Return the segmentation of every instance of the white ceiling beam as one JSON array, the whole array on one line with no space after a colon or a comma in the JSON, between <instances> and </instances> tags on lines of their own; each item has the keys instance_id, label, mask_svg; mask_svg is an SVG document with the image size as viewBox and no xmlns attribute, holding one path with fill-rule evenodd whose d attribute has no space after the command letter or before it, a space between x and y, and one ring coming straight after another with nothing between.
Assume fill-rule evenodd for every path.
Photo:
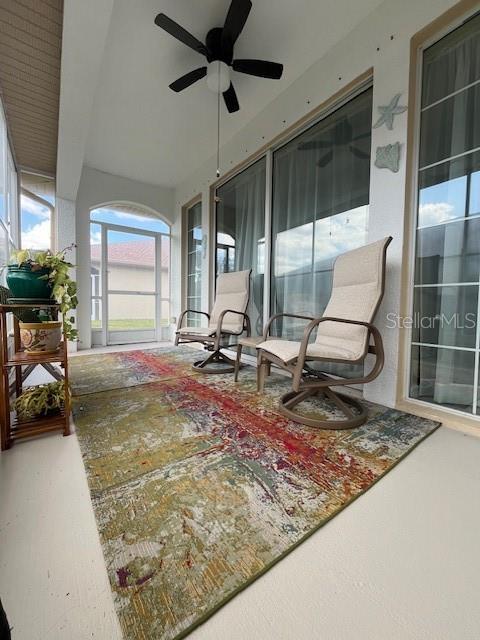
<instances>
[{"instance_id":1,"label":"white ceiling beam","mask_svg":"<svg viewBox=\"0 0 480 640\"><path fill-rule=\"evenodd\" d=\"M57 166L57 196L75 201L80 180L95 93L98 83L114 0L65 0L62 49Z\"/></svg>"}]
</instances>

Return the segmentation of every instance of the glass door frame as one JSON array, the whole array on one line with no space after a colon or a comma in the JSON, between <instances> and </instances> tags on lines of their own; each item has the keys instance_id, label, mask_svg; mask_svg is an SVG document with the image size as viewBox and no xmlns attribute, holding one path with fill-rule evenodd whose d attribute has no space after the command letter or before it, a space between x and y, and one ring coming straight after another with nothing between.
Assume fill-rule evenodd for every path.
<instances>
[{"instance_id":1,"label":"glass door frame","mask_svg":"<svg viewBox=\"0 0 480 640\"><path fill-rule=\"evenodd\" d=\"M100 334L101 338L100 346L105 346L121 344L132 344L144 342L156 342L169 340L169 323L165 326L160 325L162 303L168 303L168 314L170 318L171 298L162 296L161 268L162 246L162 238L166 237L171 248L171 235L169 234L109 223L94 221L90 221L90 225L97 225L101 227L101 246L100 295L90 295L91 300L101 299L101 330L92 330L92 345L97 344L94 339L95 333ZM110 289L108 285L108 231L121 232L153 238L155 242L155 292ZM109 294L126 295L146 295L155 297L155 328L142 330L136 329L126 329L119 331L111 331L108 327L109 316L108 311L108 304ZM171 251L169 254L168 276L170 281L170 273Z\"/></svg>"},{"instance_id":2,"label":"glass door frame","mask_svg":"<svg viewBox=\"0 0 480 640\"><path fill-rule=\"evenodd\" d=\"M415 264L417 252L418 211L419 203L420 134L422 107L423 62L425 50L439 41L475 15L478 10L473 11L463 11L448 23L425 38L421 31L413 37L411 47L411 79L410 84L409 111L408 134L410 138L410 154L407 149L406 170L406 214L408 218L405 227L405 236L407 253L405 262L406 268L402 278L406 293L405 298L401 305L401 318L411 318L414 307L415 281ZM477 409L476 413L469 413L439 404L436 404L412 397L410 393L410 383L412 368L413 329L408 322L400 332L399 357L398 364L401 372L397 389L397 396L401 408L434 418L448 415L457 417L457 423L471 425L480 421L480 404L478 394L479 375L480 327L480 295L478 295L476 353L473 387L473 404Z\"/></svg>"},{"instance_id":3,"label":"glass door frame","mask_svg":"<svg viewBox=\"0 0 480 640\"><path fill-rule=\"evenodd\" d=\"M253 154L248 160L243 162L234 169L228 172L210 186L210 217L209 236L211 240L209 250L209 306L212 307L215 296L216 278L216 267L217 209L218 198L217 190L233 178L238 175L263 158L266 160L265 221L265 262L264 275L263 326L267 322L271 314L272 248L273 175L273 156L275 152L326 118L370 88L374 85L373 74L368 72L350 87L340 96L335 96L309 117L303 119L284 134L274 140L258 153ZM251 358L247 354L246 359ZM252 364L254 359L252 355Z\"/></svg>"},{"instance_id":4,"label":"glass door frame","mask_svg":"<svg viewBox=\"0 0 480 640\"><path fill-rule=\"evenodd\" d=\"M202 267L201 271L200 306L200 310L202 310L203 302L203 285L204 273L203 264L206 252L206 236L203 225L203 205L202 194L200 193L182 206L181 218L182 230L182 262L181 295L182 309L187 309L189 306L188 302L189 298L188 293L189 263L189 215L191 210L197 205L201 205L201 228L202 232L201 245L201 255Z\"/></svg>"}]
</instances>

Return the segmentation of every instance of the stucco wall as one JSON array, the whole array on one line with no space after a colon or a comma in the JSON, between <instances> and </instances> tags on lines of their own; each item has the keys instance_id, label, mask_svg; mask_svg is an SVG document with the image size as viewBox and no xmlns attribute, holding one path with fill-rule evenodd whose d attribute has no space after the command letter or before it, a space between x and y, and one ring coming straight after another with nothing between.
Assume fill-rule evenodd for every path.
<instances>
[{"instance_id":1,"label":"stucco wall","mask_svg":"<svg viewBox=\"0 0 480 640\"><path fill-rule=\"evenodd\" d=\"M410 41L413 35L456 3L448 0L387 0L345 38L314 64L238 134L221 148L222 168L224 172L241 162L310 111L316 105L321 104L340 89L371 68L374 76L373 119L378 117L377 107L388 103L396 93L402 93L401 104L407 104L409 79ZM378 316L379 327L384 326L386 313L400 311L400 289L404 228L407 125L407 112L395 118L394 131L389 131L385 126L372 130L372 159L370 193L369 240L373 241L387 235L394 236L389 250L386 295ZM197 194L202 193L202 215L204 230L208 237L209 225L209 187L215 180L215 156L211 155L200 168L176 189L175 198L176 221L174 231L176 238L180 232L180 218L181 206ZM365 396L373 401L378 401L391 406L395 405L398 370L399 338L397 329L382 329L387 359L382 376L365 388ZM397 141L401 142L401 159L399 172L394 174L384 169L377 169L373 164L376 148ZM211 239L207 238L209 250L203 261L202 308L208 310L208 287L212 277L209 262ZM172 274L179 284L181 270L180 245L178 241L172 244ZM180 287L174 283L172 313L177 316L181 308Z\"/></svg>"}]
</instances>

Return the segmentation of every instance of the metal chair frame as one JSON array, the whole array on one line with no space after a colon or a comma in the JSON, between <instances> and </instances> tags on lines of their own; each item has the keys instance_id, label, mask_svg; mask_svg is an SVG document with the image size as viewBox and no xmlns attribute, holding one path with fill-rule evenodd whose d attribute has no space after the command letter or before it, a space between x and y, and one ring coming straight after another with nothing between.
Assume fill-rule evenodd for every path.
<instances>
[{"instance_id":1,"label":"metal chair frame","mask_svg":"<svg viewBox=\"0 0 480 640\"><path fill-rule=\"evenodd\" d=\"M251 334L251 326L249 316L245 313L238 311L229 309L223 310L220 314L215 332L211 335L201 335L194 333L191 334L179 333L185 317L188 313L196 313L207 317L210 322L210 313L188 309L183 311L179 318L175 340L175 346L184 343L199 343L204 345L205 350L211 352L205 359L196 361L192 366L195 371L206 374L221 374L234 372L235 366L235 362L220 350L234 347L237 345L221 342L226 337L239 336L246 331L248 338ZM224 318L227 313L235 314L243 317L242 331L236 333L223 330L222 327ZM208 365L222 363L226 366L213 368Z\"/></svg>"},{"instance_id":2,"label":"metal chair frame","mask_svg":"<svg viewBox=\"0 0 480 640\"><path fill-rule=\"evenodd\" d=\"M301 315L282 313L271 317L266 325L262 341L268 340L273 322L280 317L290 317L310 321L305 328L298 355L286 361L260 348L257 354L257 388L260 393L264 390L265 377L270 374L271 364L275 365L292 374L292 390L281 397L279 403L280 412L291 420L305 425L322 429L350 429L364 424L368 417L368 412L364 405L350 395L333 391L331 387L338 387L370 383L381 373L385 360L383 344L380 331L370 322L334 317L323 317L313 318ZM365 327L367 331L364 353L357 359L353 360L317 357L308 355L307 351L312 333L320 324L327 321ZM372 354L376 357L369 374L354 378L335 377L326 373L313 369L308 362L332 362L346 364L359 364L364 362L368 354ZM303 415L293 409L301 402L316 395L325 396L332 401L345 417L341 419L320 419ZM383 253L381 291L372 315L373 320L379 308L385 289L386 252L392 238L388 237L384 246ZM372 338L374 344L370 344Z\"/></svg>"}]
</instances>

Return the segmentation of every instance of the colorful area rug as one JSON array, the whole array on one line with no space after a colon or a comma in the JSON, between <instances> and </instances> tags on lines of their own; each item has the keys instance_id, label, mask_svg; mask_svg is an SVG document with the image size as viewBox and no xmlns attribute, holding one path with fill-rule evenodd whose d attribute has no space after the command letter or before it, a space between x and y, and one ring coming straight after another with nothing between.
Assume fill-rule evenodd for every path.
<instances>
[{"instance_id":1,"label":"colorful area rug","mask_svg":"<svg viewBox=\"0 0 480 640\"><path fill-rule=\"evenodd\" d=\"M255 371L250 366L242 370L240 382L235 384L231 376L190 376L186 368L187 356L194 361L195 352L166 350L90 356L72 367L73 387L82 394L94 386L111 389L74 398L74 415L115 604L126 640L170 640L182 638L370 487L438 426L434 422L372 404L368 424L351 431L320 431L289 422L276 411L278 396L288 388L289 380L277 374L268 379L266 396L255 394ZM325 400L320 408L325 415L336 411ZM94 378L89 378L88 362L93 366ZM152 382L134 385L151 377L158 377Z\"/></svg>"},{"instance_id":2,"label":"colorful area rug","mask_svg":"<svg viewBox=\"0 0 480 640\"><path fill-rule=\"evenodd\" d=\"M192 348L179 347L176 351L169 347L149 350L138 350L118 352L112 352L71 357L69 363L71 393L75 396L121 388L125 388L159 380L182 376L199 375L191 369L192 357Z\"/></svg>"}]
</instances>

